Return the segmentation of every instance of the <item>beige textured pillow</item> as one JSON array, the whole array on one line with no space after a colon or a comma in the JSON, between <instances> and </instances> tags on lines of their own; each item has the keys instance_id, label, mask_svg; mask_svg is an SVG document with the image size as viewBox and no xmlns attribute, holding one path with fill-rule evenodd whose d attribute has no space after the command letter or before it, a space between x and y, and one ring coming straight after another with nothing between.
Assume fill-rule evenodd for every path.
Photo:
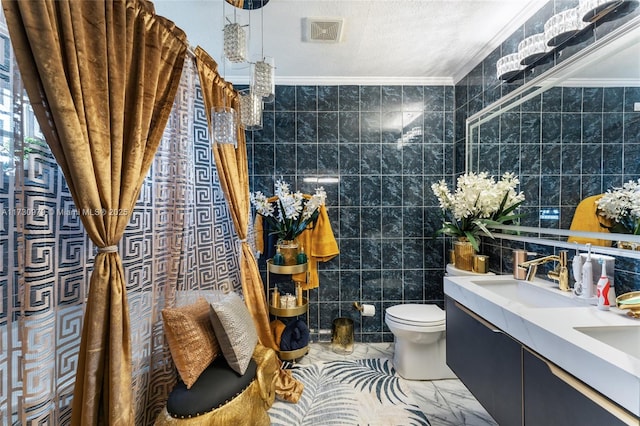
<instances>
[{"instance_id":1,"label":"beige textured pillow","mask_svg":"<svg viewBox=\"0 0 640 426\"><path fill-rule=\"evenodd\" d=\"M258 341L257 332L250 313L247 308L243 300L235 293L231 292L226 297L219 301L211 303L210 318L222 352L227 362L232 369L241 375L244 375Z\"/></svg>"},{"instance_id":2,"label":"beige textured pillow","mask_svg":"<svg viewBox=\"0 0 640 426\"><path fill-rule=\"evenodd\" d=\"M173 360L185 385L190 388L200 375L211 363L221 351L213 330L209 316L209 303L203 298L198 298L195 303L176 308L164 308L162 312L165 333Z\"/></svg>"}]
</instances>

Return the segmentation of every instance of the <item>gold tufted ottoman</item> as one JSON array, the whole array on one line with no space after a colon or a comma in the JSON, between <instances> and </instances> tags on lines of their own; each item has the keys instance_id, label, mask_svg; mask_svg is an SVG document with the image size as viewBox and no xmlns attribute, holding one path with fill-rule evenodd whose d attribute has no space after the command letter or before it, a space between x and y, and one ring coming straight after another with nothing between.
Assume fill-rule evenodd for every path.
<instances>
[{"instance_id":1,"label":"gold tufted ottoman","mask_svg":"<svg viewBox=\"0 0 640 426\"><path fill-rule=\"evenodd\" d=\"M276 354L272 349L264 347L258 343L253 353L252 360L256 364L255 375L248 385L237 394L233 394L223 397L222 405L213 400L209 410L194 417L176 418L169 413L166 406L156 419L155 426L172 425L186 426L205 425L219 425L223 426L232 425L270 425L270 420L267 411L272 405L275 399L275 384L280 368L280 362ZM172 392L171 398L179 385ZM187 391L181 391L188 396ZM252 374L248 371L245 375Z\"/></svg>"}]
</instances>

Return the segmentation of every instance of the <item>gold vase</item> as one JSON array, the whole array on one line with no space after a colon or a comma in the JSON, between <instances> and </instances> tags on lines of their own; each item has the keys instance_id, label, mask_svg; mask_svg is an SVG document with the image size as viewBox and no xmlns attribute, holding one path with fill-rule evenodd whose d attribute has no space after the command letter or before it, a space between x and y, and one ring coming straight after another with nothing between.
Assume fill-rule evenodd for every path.
<instances>
[{"instance_id":1,"label":"gold vase","mask_svg":"<svg viewBox=\"0 0 640 426\"><path fill-rule=\"evenodd\" d=\"M278 241L277 246L280 250L280 252L284 258L284 265L297 265L297 256L299 252L299 246L296 240L283 240L279 242Z\"/></svg>"},{"instance_id":2,"label":"gold vase","mask_svg":"<svg viewBox=\"0 0 640 426\"><path fill-rule=\"evenodd\" d=\"M471 271L473 267L473 257L475 253L475 250L470 242L466 240L459 240L454 242L455 261L454 265L455 267L462 270Z\"/></svg>"},{"instance_id":3,"label":"gold vase","mask_svg":"<svg viewBox=\"0 0 640 426\"><path fill-rule=\"evenodd\" d=\"M629 250L640 250L640 246L636 243L627 242L623 241L618 241L617 244L617 248Z\"/></svg>"},{"instance_id":4,"label":"gold vase","mask_svg":"<svg viewBox=\"0 0 640 426\"><path fill-rule=\"evenodd\" d=\"M353 353L354 347L354 323L352 319L348 318L335 318L332 324L332 329L331 348L336 353L345 355Z\"/></svg>"}]
</instances>

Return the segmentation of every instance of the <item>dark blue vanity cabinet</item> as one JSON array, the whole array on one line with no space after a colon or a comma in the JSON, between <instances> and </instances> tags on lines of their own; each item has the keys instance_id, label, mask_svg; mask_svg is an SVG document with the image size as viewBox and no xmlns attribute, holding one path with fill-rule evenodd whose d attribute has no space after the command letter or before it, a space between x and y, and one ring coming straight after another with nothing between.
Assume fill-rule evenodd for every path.
<instances>
[{"instance_id":1,"label":"dark blue vanity cabinet","mask_svg":"<svg viewBox=\"0 0 640 426\"><path fill-rule=\"evenodd\" d=\"M522 420L522 395L521 344L454 300L448 297L446 307L446 343L447 363L454 372L499 425L520 425Z\"/></svg>"},{"instance_id":2,"label":"dark blue vanity cabinet","mask_svg":"<svg viewBox=\"0 0 640 426\"><path fill-rule=\"evenodd\" d=\"M570 374L521 343L452 298L446 297L446 342L447 364L500 426L597 426L640 425L640 419Z\"/></svg>"},{"instance_id":3,"label":"dark blue vanity cabinet","mask_svg":"<svg viewBox=\"0 0 640 426\"><path fill-rule=\"evenodd\" d=\"M640 425L640 420L634 419L631 413L627 413L620 407L580 381L542 357L525 348L523 352L524 402L524 425L539 426L613 426L633 424ZM617 410L623 417L627 417L631 423L623 421L611 413Z\"/></svg>"}]
</instances>

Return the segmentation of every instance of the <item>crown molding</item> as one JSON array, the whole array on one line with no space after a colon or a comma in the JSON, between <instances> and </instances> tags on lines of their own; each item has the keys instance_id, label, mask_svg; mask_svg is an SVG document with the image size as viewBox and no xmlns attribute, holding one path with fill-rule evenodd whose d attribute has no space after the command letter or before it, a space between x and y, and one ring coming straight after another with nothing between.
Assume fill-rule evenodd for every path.
<instances>
[{"instance_id":1,"label":"crown molding","mask_svg":"<svg viewBox=\"0 0 640 426\"><path fill-rule=\"evenodd\" d=\"M324 85L328 86L339 85L357 85L361 86L382 85L427 86L451 86L455 83L451 77L408 77L386 76L304 76L276 76L276 85ZM229 75L224 79L238 85L246 85L250 84L250 78L247 76L233 76Z\"/></svg>"}]
</instances>

